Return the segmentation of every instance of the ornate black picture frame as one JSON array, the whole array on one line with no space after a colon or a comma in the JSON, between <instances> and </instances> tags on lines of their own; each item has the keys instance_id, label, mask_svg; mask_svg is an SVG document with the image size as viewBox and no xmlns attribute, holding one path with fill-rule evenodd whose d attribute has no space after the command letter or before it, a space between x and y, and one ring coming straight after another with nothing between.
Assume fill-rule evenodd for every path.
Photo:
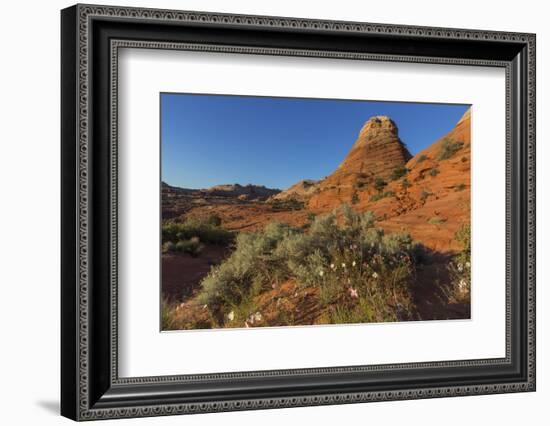
<instances>
[{"instance_id":1,"label":"ornate black picture frame","mask_svg":"<svg viewBox=\"0 0 550 426\"><path fill-rule=\"evenodd\" d=\"M535 34L344 22L86 5L76 5L61 11L62 47L62 268L61 299L62 339L61 414L75 420L86 420L377 401L528 391L535 391ZM124 378L118 377L117 328L117 52L120 47L175 49L290 56L502 67L506 73L506 205L506 354L505 358L422 363L352 366L197 375Z\"/></svg>"}]
</instances>

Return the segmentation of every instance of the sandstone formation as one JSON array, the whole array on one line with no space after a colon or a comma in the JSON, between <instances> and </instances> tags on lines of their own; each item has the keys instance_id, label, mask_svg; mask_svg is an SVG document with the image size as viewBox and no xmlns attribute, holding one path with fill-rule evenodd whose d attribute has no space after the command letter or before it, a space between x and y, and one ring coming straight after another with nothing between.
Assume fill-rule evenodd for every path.
<instances>
[{"instance_id":1,"label":"sandstone formation","mask_svg":"<svg viewBox=\"0 0 550 426\"><path fill-rule=\"evenodd\" d=\"M309 208L324 208L333 206L337 204L354 202L358 196L358 192L364 191L378 179L385 181L397 170L403 168L412 156L398 136L398 129L394 122L387 116L376 116L369 119L360 130L359 135L347 156L333 173L321 182L309 201Z\"/></svg>"},{"instance_id":2,"label":"sandstone formation","mask_svg":"<svg viewBox=\"0 0 550 426\"><path fill-rule=\"evenodd\" d=\"M317 190L318 186L318 181L311 180L309 179L305 179L293 185L289 188L271 197L270 200L277 200L282 201L292 199L299 201L305 201Z\"/></svg>"}]
</instances>

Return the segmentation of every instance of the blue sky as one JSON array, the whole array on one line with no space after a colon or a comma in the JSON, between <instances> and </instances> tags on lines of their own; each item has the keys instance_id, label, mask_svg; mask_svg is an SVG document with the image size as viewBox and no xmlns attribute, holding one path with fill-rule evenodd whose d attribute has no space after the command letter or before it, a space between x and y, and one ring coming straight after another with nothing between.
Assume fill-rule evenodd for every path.
<instances>
[{"instance_id":1,"label":"blue sky","mask_svg":"<svg viewBox=\"0 0 550 426\"><path fill-rule=\"evenodd\" d=\"M365 121L375 115L389 115L398 126L399 136L413 155L428 146L451 130L469 106L460 105L342 100L179 94L161 93L161 132L162 180L171 185L189 188L206 188L214 185L234 183L264 185L268 187L284 189L303 179L319 179L330 174L347 155Z\"/></svg>"}]
</instances>

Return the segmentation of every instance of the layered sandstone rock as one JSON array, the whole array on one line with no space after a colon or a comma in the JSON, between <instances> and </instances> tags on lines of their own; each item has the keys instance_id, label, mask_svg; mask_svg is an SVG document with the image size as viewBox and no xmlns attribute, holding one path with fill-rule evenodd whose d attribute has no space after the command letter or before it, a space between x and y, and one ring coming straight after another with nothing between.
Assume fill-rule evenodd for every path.
<instances>
[{"instance_id":1,"label":"layered sandstone rock","mask_svg":"<svg viewBox=\"0 0 550 426\"><path fill-rule=\"evenodd\" d=\"M333 207L345 202L350 203L356 203L359 198L359 193L363 192L373 193L372 185L378 180L386 182L396 170L403 168L412 156L398 136L398 129L394 122L387 116L376 116L369 119L360 130L359 135L347 156L333 173L321 182L309 201L309 208L322 208Z\"/></svg>"}]
</instances>

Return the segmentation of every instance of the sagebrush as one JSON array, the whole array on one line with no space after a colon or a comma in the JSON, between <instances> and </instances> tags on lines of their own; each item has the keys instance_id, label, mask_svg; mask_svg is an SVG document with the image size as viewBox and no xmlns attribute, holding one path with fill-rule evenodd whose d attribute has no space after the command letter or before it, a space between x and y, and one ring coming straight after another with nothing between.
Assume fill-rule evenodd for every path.
<instances>
[{"instance_id":1,"label":"sagebrush","mask_svg":"<svg viewBox=\"0 0 550 426\"><path fill-rule=\"evenodd\" d=\"M370 212L359 214L346 204L341 209L330 214L315 217L307 232L281 223L271 223L261 232L239 234L236 239L234 252L225 262L212 268L211 272L202 280L199 302L205 305L219 326L241 326L252 317L261 320L261 314L253 303L255 296L271 288L276 283L292 280L296 282L299 288L315 288L319 295L319 302L325 309L331 323L355 322L394 321L411 319L413 308L411 292L415 271L415 253L418 247L407 233L386 235L382 229L375 227L374 215Z\"/></svg>"}]
</instances>

